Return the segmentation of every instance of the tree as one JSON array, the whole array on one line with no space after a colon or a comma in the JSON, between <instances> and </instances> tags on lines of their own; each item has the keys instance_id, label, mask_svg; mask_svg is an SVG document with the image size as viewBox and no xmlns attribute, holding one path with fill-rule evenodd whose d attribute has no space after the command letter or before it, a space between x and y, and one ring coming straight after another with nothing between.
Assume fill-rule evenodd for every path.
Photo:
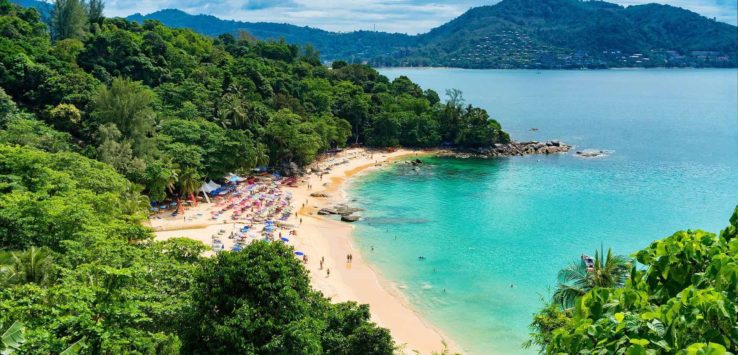
<instances>
[{"instance_id":1,"label":"tree","mask_svg":"<svg viewBox=\"0 0 738 355\"><path fill-rule=\"evenodd\" d=\"M84 2L80 0L55 0L54 6L52 12L52 35L55 40L61 40L70 38L77 39L82 39L86 32L86 28L88 19Z\"/></svg>"},{"instance_id":2,"label":"tree","mask_svg":"<svg viewBox=\"0 0 738 355\"><path fill-rule=\"evenodd\" d=\"M54 274L54 259L51 251L46 248L37 248L32 245L29 249L23 252L12 252L10 256L10 263L4 265L0 265L0 284L4 287L15 284L34 283L40 285L45 286L53 282Z\"/></svg>"},{"instance_id":3,"label":"tree","mask_svg":"<svg viewBox=\"0 0 738 355\"><path fill-rule=\"evenodd\" d=\"M575 304L576 300L591 290L597 287L604 288L611 288L622 287L625 283L629 274L632 263L625 256L613 255L611 249L608 249L607 255L604 259L600 252L596 251L594 259L594 268L590 269L581 261L573 263L559 272L558 276L559 282L553 296L553 302L564 308L570 308Z\"/></svg>"},{"instance_id":4,"label":"tree","mask_svg":"<svg viewBox=\"0 0 738 355\"><path fill-rule=\"evenodd\" d=\"M3 130L0 130L0 143L32 147L49 152L55 152L68 151L72 149L71 136L64 132L60 132L53 129L42 122L35 119L30 115L26 114L14 114L9 116Z\"/></svg>"},{"instance_id":5,"label":"tree","mask_svg":"<svg viewBox=\"0 0 738 355\"><path fill-rule=\"evenodd\" d=\"M239 252L222 252L212 259L205 262L201 271L197 274L193 294L193 307L186 322L186 331L183 337L183 351L189 353L278 353L301 354L327 353L342 354L391 354L394 344L387 331L369 322L368 307L352 303L332 304L319 293L311 289L307 272L295 257L291 248L281 243L253 242Z\"/></svg>"},{"instance_id":6,"label":"tree","mask_svg":"<svg viewBox=\"0 0 738 355\"><path fill-rule=\"evenodd\" d=\"M697 354L725 354L736 349L738 342L738 275L738 250L734 239L726 239L726 231L734 230L738 225L738 207L730 220L730 225L719 235L699 230L680 231L667 238L656 241L636 254L636 259L643 267L639 269L633 268L622 287L594 287L579 296L572 308L563 311L558 304L549 305L536 315L531 327L532 331L530 345L539 345L542 352L551 354L568 353L648 354L653 353ZM617 277L592 277L602 284L622 284ZM607 273L602 261L598 260L602 276Z\"/></svg>"},{"instance_id":7,"label":"tree","mask_svg":"<svg viewBox=\"0 0 738 355\"><path fill-rule=\"evenodd\" d=\"M9 95L5 91L1 86L0 89L0 125L5 121L7 116L17 112L17 107L15 103Z\"/></svg>"},{"instance_id":8,"label":"tree","mask_svg":"<svg viewBox=\"0 0 738 355\"><path fill-rule=\"evenodd\" d=\"M202 178L200 174L195 169L191 167L187 167L180 171L178 175L178 183L180 188L180 192L182 196L189 196L193 200L195 200L194 195L198 190L202 184Z\"/></svg>"},{"instance_id":9,"label":"tree","mask_svg":"<svg viewBox=\"0 0 738 355\"><path fill-rule=\"evenodd\" d=\"M103 18L104 3L103 0L89 0L88 7L88 17L91 23L100 23Z\"/></svg>"},{"instance_id":10,"label":"tree","mask_svg":"<svg viewBox=\"0 0 738 355\"><path fill-rule=\"evenodd\" d=\"M100 88L92 102L92 115L96 122L101 125L111 123L120 131L122 139L130 141L133 155L139 157L150 155L154 152L155 147L151 138L154 133L155 113L152 107L155 97L153 92L139 82L135 82L128 79L115 78L109 87L104 86Z\"/></svg>"},{"instance_id":11,"label":"tree","mask_svg":"<svg viewBox=\"0 0 738 355\"><path fill-rule=\"evenodd\" d=\"M49 111L49 119L51 120L51 124L58 129L68 132L73 132L77 130L81 122L81 113L78 108L71 104L60 104Z\"/></svg>"}]
</instances>

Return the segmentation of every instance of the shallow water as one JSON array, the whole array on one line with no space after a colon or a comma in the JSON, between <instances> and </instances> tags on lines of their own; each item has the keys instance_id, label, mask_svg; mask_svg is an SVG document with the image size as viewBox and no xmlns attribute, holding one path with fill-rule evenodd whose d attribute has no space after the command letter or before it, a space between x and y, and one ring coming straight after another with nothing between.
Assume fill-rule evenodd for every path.
<instances>
[{"instance_id":1,"label":"shallow water","mask_svg":"<svg viewBox=\"0 0 738 355\"><path fill-rule=\"evenodd\" d=\"M469 102L487 109L516 139L559 139L583 149L604 149L614 151L608 158L584 159L572 155L542 156L488 160L427 159L428 164L416 172L403 164L353 180L348 192L365 210L365 220L357 224L356 241L366 256L388 280L395 281L416 308L466 350L475 354L497 354L534 353L519 346L527 337L531 315L542 305L540 297L548 297L558 269L603 245L626 255L680 229L695 228L717 231L725 225L738 200L738 70L517 71L481 71L446 69L394 69L381 71L390 78L403 75L442 94L448 88L460 88Z\"/></svg>"}]
</instances>

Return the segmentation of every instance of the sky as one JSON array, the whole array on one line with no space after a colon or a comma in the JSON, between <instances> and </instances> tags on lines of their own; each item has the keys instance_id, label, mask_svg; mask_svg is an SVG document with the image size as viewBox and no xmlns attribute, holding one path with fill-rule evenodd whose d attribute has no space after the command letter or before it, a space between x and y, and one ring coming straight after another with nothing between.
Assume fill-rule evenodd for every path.
<instances>
[{"instance_id":1,"label":"sky","mask_svg":"<svg viewBox=\"0 0 738 355\"><path fill-rule=\"evenodd\" d=\"M210 14L220 18L253 22L278 22L315 27L333 31L344 32L356 30L371 30L375 28L380 31L414 34L423 33L456 17L471 7L494 4L500 0L106 0L105 16L126 16L136 12L147 14L161 9L174 8L193 14ZM735 25L738 17L737 0L607 0L624 5L634 5L655 2L686 8L702 15Z\"/></svg>"}]
</instances>

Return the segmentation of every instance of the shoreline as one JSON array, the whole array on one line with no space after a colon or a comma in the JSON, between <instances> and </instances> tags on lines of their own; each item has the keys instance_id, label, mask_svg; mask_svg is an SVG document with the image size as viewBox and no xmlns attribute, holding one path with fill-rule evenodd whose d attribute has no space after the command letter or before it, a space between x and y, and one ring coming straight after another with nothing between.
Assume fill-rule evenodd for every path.
<instances>
[{"instance_id":1,"label":"shoreline","mask_svg":"<svg viewBox=\"0 0 738 355\"><path fill-rule=\"evenodd\" d=\"M395 160L410 156L424 156L437 154L441 151L416 151L402 149L392 153L374 152L364 149L351 149L344 152L344 156L353 155L348 163L339 165L323 176L323 180L314 174L305 175L307 181L293 191L296 203L307 200L306 206L300 209L298 213L303 220L298 229L301 234L294 246L312 256L306 267L310 273L312 286L335 302L353 301L369 305L372 320L380 326L389 329L401 352L410 354L416 351L422 354L444 351L444 346L452 352L461 352L461 348L437 328L420 315L395 285L367 262L356 245L353 233L355 227L349 223L339 221L327 216L321 216L316 213L321 209L348 202L345 186L351 179L388 166ZM325 266L323 270L319 270L319 258L325 256ZM326 198L310 197L313 192L328 194ZM349 265L345 260L347 254L353 254L353 261ZM331 269L330 277L324 276L327 268ZM314 189L306 189L308 182Z\"/></svg>"},{"instance_id":2,"label":"shoreline","mask_svg":"<svg viewBox=\"0 0 738 355\"><path fill-rule=\"evenodd\" d=\"M308 173L302 175L295 187L280 186L281 190L292 195L290 203L294 209L290 216L285 222L293 227L298 235L289 237L289 244L309 257L304 266L309 273L312 287L334 302L352 301L370 306L371 321L390 331L400 354L429 354L447 349L453 353L462 353L462 349L447 336L420 315L396 286L365 261L361 252L354 242L353 225L331 217L316 214L320 209L348 202L345 185L352 178L390 165L392 161L410 156L423 156L444 154L442 150L419 151L403 149L391 152L369 150L364 148L351 148L331 156L323 156L308 167ZM147 225L153 229L156 241L183 236L211 246L211 236L236 231L247 223L240 220L208 220L209 213L218 209L217 203L201 203L197 206L188 207L183 215L169 217L166 212L149 219ZM234 243L231 239L222 238L224 250L230 250ZM330 166L330 170L323 173L322 178L315 172L316 168ZM325 194L327 197L312 197L311 193ZM348 254L354 256L351 263L345 262ZM325 258L324 267L320 268L320 258ZM211 256L215 252L209 251L204 255ZM330 269L330 276L326 275L326 269Z\"/></svg>"}]
</instances>

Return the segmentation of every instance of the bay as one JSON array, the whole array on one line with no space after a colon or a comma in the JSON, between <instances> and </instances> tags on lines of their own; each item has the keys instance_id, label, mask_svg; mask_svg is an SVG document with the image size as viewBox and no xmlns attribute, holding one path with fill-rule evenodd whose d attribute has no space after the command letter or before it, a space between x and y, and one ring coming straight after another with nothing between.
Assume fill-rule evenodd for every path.
<instances>
[{"instance_id":1,"label":"bay","mask_svg":"<svg viewBox=\"0 0 738 355\"><path fill-rule=\"evenodd\" d=\"M467 102L486 109L517 140L559 139L575 146L575 150L594 149L611 151L607 157L585 160L574 155L534 156L488 160L431 158L419 172L400 164L353 180L347 192L366 211L354 234L357 245L384 277L396 284L415 308L426 318L471 354L523 354L536 352L522 348L532 316L555 285L557 271L586 253L611 246L616 253L629 254L680 229L699 228L716 232L727 225L729 217L738 202L738 72L734 70L642 70L570 71L523 71L398 68L380 70L391 79L404 74L422 86L443 94L447 88L461 89Z\"/></svg>"}]
</instances>

